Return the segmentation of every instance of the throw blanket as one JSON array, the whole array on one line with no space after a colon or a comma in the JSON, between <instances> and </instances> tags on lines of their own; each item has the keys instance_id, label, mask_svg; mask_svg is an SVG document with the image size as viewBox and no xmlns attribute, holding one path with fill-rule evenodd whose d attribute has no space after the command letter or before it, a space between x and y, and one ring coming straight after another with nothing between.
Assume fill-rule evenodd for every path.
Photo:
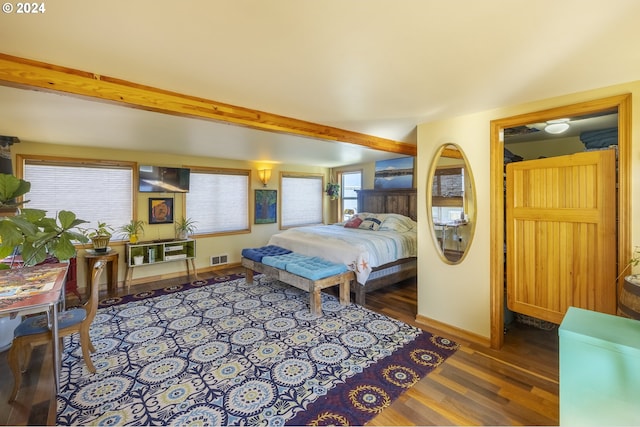
<instances>
[{"instance_id":1,"label":"throw blanket","mask_svg":"<svg viewBox=\"0 0 640 427\"><path fill-rule=\"evenodd\" d=\"M322 225L293 228L272 236L269 241L269 245L276 245L304 255L317 256L333 262L346 264L348 268L356 273L357 280L361 285L366 282L373 268L405 258L417 256L417 234L415 229L406 232L402 232L345 228L340 225Z\"/></svg>"}]
</instances>

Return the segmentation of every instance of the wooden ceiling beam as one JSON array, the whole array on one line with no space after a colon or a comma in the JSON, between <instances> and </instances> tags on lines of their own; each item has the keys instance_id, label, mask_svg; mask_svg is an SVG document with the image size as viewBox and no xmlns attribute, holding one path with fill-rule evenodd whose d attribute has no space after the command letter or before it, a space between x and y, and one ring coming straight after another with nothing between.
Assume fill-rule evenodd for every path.
<instances>
[{"instance_id":1,"label":"wooden ceiling beam","mask_svg":"<svg viewBox=\"0 0 640 427\"><path fill-rule=\"evenodd\" d=\"M88 72L8 55L0 53L0 84L27 89L58 92L104 102L108 102L144 110L179 116L203 119L243 126L259 130L289 134L328 141L349 143L378 150L414 156L418 153L416 145L373 136L296 119L183 94L177 93Z\"/></svg>"}]
</instances>

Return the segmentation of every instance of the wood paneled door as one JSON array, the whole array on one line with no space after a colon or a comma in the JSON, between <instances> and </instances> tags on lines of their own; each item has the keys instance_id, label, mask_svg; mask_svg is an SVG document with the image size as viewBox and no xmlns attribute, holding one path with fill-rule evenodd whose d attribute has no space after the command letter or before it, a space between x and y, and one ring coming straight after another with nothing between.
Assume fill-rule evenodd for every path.
<instances>
[{"instance_id":1,"label":"wood paneled door","mask_svg":"<svg viewBox=\"0 0 640 427\"><path fill-rule=\"evenodd\" d=\"M616 274L617 268L616 243L616 150L610 149L507 164L506 221L507 271L507 298L509 308L514 311L559 324L570 305L611 314L616 313Z\"/></svg>"}]
</instances>

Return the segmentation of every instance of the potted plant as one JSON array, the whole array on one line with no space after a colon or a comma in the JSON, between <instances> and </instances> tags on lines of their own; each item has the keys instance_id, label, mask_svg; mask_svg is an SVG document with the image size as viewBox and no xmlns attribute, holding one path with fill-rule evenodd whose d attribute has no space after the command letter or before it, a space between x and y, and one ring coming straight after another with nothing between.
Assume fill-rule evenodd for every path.
<instances>
[{"instance_id":1,"label":"potted plant","mask_svg":"<svg viewBox=\"0 0 640 427\"><path fill-rule=\"evenodd\" d=\"M28 202L28 200L16 201L16 199L24 195L30 191L31 184L27 181L18 178L10 174L0 174L0 212L1 216L13 215L17 213L18 208L23 204Z\"/></svg>"},{"instance_id":2,"label":"potted plant","mask_svg":"<svg viewBox=\"0 0 640 427\"><path fill-rule=\"evenodd\" d=\"M91 240L93 244L94 250L97 252L107 252L109 242L112 236L113 227L109 225L105 222L98 221L96 228L82 229L87 238Z\"/></svg>"},{"instance_id":3,"label":"potted plant","mask_svg":"<svg viewBox=\"0 0 640 427\"><path fill-rule=\"evenodd\" d=\"M326 193L330 198L332 200L339 198L340 194L340 184L334 183L328 183L325 190Z\"/></svg>"},{"instance_id":4,"label":"potted plant","mask_svg":"<svg viewBox=\"0 0 640 427\"><path fill-rule=\"evenodd\" d=\"M618 290L617 313L620 316L631 318L638 320L640 320L640 275L629 271L630 274L624 277L624 282ZM634 267L640 264L640 247L636 246L629 261L616 278L616 283L625 273L630 267Z\"/></svg>"},{"instance_id":5,"label":"potted plant","mask_svg":"<svg viewBox=\"0 0 640 427\"><path fill-rule=\"evenodd\" d=\"M50 255L61 261L67 260L75 256L76 250L73 242L87 243L88 239L77 226L87 222L78 218L72 211L61 210L55 218L46 217L46 211L38 209L23 209L17 215L5 217L0 220L0 259L15 254L21 254L23 266L32 266L42 262ZM0 264L0 269L11 268L8 264Z\"/></svg>"},{"instance_id":6,"label":"potted plant","mask_svg":"<svg viewBox=\"0 0 640 427\"><path fill-rule=\"evenodd\" d=\"M633 251L631 259L630 259L620 273L616 278L616 282L620 279L630 267L634 267L640 264L640 247L636 246Z\"/></svg>"},{"instance_id":7,"label":"potted plant","mask_svg":"<svg viewBox=\"0 0 640 427\"><path fill-rule=\"evenodd\" d=\"M144 233L144 222L141 220L136 220L132 219L129 223L122 226L117 229L122 234L128 237L130 243L137 243L139 235Z\"/></svg>"},{"instance_id":8,"label":"potted plant","mask_svg":"<svg viewBox=\"0 0 640 427\"><path fill-rule=\"evenodd\" d=\"M195 225L196 221L195 221L190 218L184 218L184 217L175 223L176 238L181 239L186 239L190 235L194 233L198 229Z\"/></svg>"}]
</instances>

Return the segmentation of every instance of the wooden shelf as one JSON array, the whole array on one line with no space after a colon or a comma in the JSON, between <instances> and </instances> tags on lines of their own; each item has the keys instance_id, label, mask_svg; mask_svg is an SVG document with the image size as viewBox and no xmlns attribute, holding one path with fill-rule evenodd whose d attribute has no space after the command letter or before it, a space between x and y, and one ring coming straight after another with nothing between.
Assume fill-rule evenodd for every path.
<instances>
[{"instance_id":1,"label":"wooden shelf","mask_svg":"<svg viewBox=\"0 0 640 427\"><path fill-rule=\"evenodd\" d=\"M133 243L127 243L125 252L126 268L125 282L128 290L132 279L134 268L162 263L177 261L185 261L187 271L187 275L190 275L190 262L194 276L197 280L197 274L195 266L196 248L196 242L192 239L177 239L175 240L149 241L132 244Z\"/></svg>"}]
</instances>

